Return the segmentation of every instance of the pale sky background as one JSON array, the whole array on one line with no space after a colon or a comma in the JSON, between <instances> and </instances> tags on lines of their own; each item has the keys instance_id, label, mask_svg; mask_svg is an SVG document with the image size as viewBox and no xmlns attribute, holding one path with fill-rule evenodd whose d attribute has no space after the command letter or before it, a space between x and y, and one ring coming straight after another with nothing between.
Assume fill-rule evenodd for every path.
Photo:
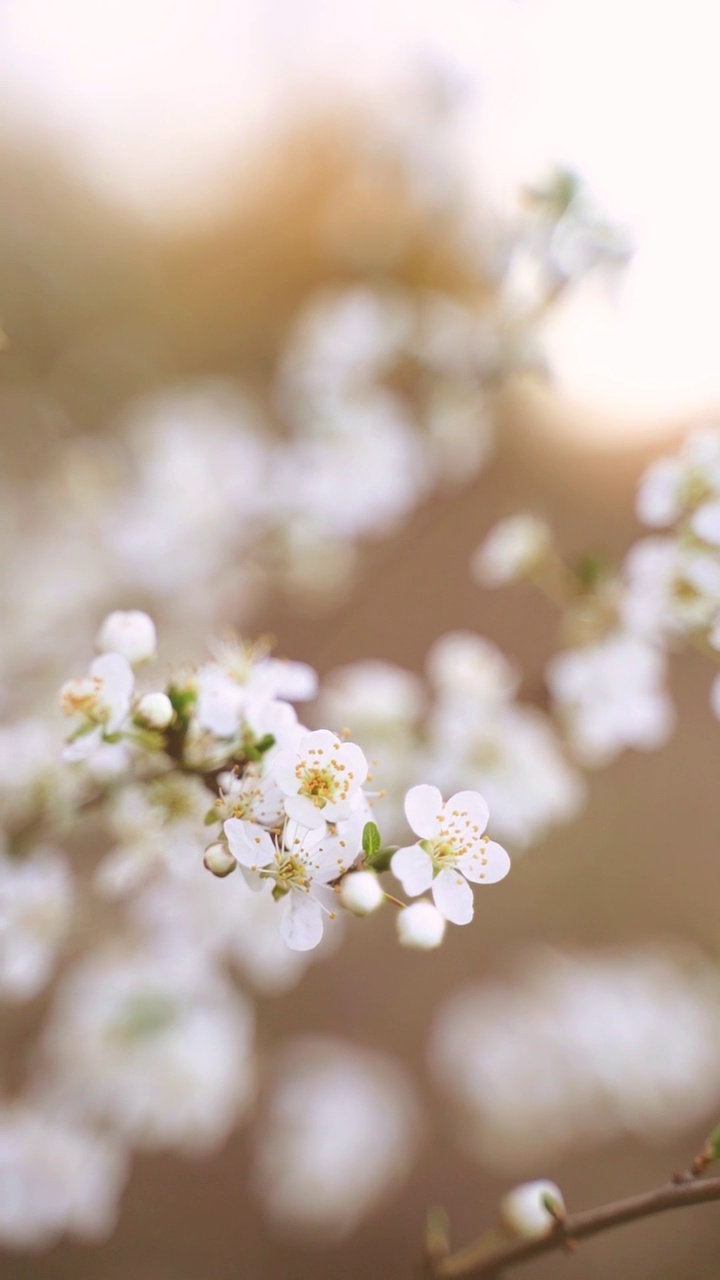
<instances>
[{"instance_id":1,"label":"pale sky background","mask_svg":"<svg viewBox=\"0 0 720 1280\"><path fill-rule=\"evenodd\" d=\"M621 433L720 406L720 277L718 161L720 9L712 0L399 0L40 0L0 0L0 128L49 137L66 148L103 191L155 218L179 217L212 202L228 156L253 148L299 104L351 94L393 114L402 77L428 59L455 65L475 85L453 139L470 183L501 206L521 186L559 162L579 168L611 215L629 227L638 250L613 309L596 295L579 299L560 316L549 336L552 359L566 388L580 402L617 412Z\"/></svg>"}]
</instances>

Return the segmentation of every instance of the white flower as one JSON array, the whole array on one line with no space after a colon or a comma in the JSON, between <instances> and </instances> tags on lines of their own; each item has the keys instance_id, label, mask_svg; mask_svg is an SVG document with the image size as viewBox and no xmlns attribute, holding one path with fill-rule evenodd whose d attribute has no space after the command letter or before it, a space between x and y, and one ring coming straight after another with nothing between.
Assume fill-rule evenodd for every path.
<instances>
[{"instance_id":1,"label":"white flower","mask_svg":"<svg viewBox=\"0 0 720 1280\"><path fill-rule=\"evenodd\" d=\"M385 895L377 875L373 870L362 870L344 875L340 887L340 900L345 908L360 916L371 914L383 903Z\"/></svg>"},{"instance_id":2,"label":"white flower","mask_svg":"<svg viewBox=\"0 0 720 1280\"><path fill-rule=\"evenodd\" d=\"M301 951L312 949L319 944L323 934L323 916L333 917L334 895L326 887L349 869L360 849L360 840L353 842L343 836L326 834L324 828L306 829L287 822L282 839L275 840L259 825L232 817L223 824L231 852L240 865L261 879L270 879L274 882L276 895L284 898L280 921L280 934L290 948Z\"/></svg>"},{"instance_id":3,"label":"white flower","mask_svg":"<svg viewBox=\"0 0 720 1280\"><path fill-rule=\"evenodd\" d=\"M423 950L431 950L437 948L442 942L446 928L446 917L431 903L424 900L412 904L402 909L397 916L397 927L399 939L402 945Z\"/></svg>"},{"instance_id":4,"label":"white flower","mask_svg":"<svg viewBox=\"0 0 720 1280\"><path fill-rule=\"evenodd\" d=\"M89 676L68 681L62 688L60 694L61 707L65 715L74 717L75 726L64 752L64 758L71 761L84 759L99 746L105 733L114 734L120 729L129 712L134 683L132 668L125 657L115 653L106 653L91 664Z\"/></svg>"},{"instance_id":5,"label":"white flower","mask_svg":"<svg viewBox=\"0 0 720 1280\"><path fill-rule=\"evenodd\" d=\"M21 859L0 854L0 992L7 998L18 1001L31 999L40 992L50 979L58 952L68 932L73 904L73 887L69 868L65 855L53 848L39 848Z\"/></svg>"},{"instance_id":6,"label":"white flower","mask_svg":"<svg viewBox=\"0 0 720 1280\"><path fill-rule=\"evenodd\" d=\"M702 504L695 512L691 519L691 526L694 533L703 541L715 547L720 546L720 500Z\"/></svg>"},{"instance_id":7,"label":"white flower","mask_svg":"<svg viewBox=\"0 0 720 1280\"><path fill-rule=\"evenodd\" d=\"M412 1084L401 1067L387 1056L321 1037L292 1042L284 1048L258 1134L255 1175L264 1205L273 1218L298 1229L339 1237L350 1231L377 1203L385 1202L407 1175L416 1150L419 1126L418 1108Z\"/></svg>"},{"instance_id":8,"label":"white flower","mask_svg":"<svg viewBox=\"0 0 720 1280\"><path fill-rule=\"evenodd\" d=\"M96 1241L109 1235L116 1224L119 1200L127 1175L127 1157L121 1147L114 1145L106 1138L74 1126L23 1103L15 1103L0 1110L0 1245L19 1250L46 1248L55 1244L66 1231L89 1241Z\"/></svg>"},{"instance_id":9,"label":"white flower","mask_svg":"<svg viewBox=\"0 0 720 1280\"><path fill-rule=\"evenodd\" d=\"M530 514L521 514L503 519L494 526L472 558L471 571L476 581L484 586L498 586L520 580L535 570L547 555L552 546L552 533L546 522Z\"/></svg>"},{"instance_id":10,"label":"white flower","mask_svg":"<svg viewBox=\"0 0 720 1280\"><path fill-rule=\"evenodd\" d=\"M211 1150L229 1134L251 1101L254 1084L252 1011L242 997L197 954L172 947L148 952L136 948L126 951L105 948L89 952L64 978L43 1037L41 1066L67 1113L82 1117L147 1150L171 1147L200 1152Z\"/></svg>"},{"instance_id":11,"label":"white flower","mask_svg":"<svg viewBox=\"0 0 720 1280\"><path fill-rule=\"evenodd\" d=\"M106 617L99 630L96 640L96 647L102 653L114 653L122 655L133 666L150 661L157 654L156 629L153 621L144 611L114 611Z\"/></svg>"},{"instance_id":12,"label":"white flower","mask_svg":"<svg viewBox=\"0 0 720 1280\"><path fill-rule=\"evenodd\" d=\"M716 556L704 550L681 545L673 537L642 539L631 548L624 562L625 593L622 603L622 622L627 629L655 643L678 634L706 628L720 608L720 566Z\"/></svg>"},{"instance_id":13,"label":"white flower","mask_svg":"<svg viewBox=\"0 0 720 1280\"><path fill-rule=\"evenodd\" d=\"M563 1215L565 1211L563 1196L559 1188L555 1183L543 1179L522 1184L514 1189L503 1197L500 1204L500 1222L511 1231L514 1236L525 1239L539 1239L551 1234L557 1225L558 1215Z\"/></svg>"},{"instance_id":14,"label":"white flower","mask_svg":"<svg viewBox=\"0 0 720 1280\"><path fill-rule=\"evenodd\" d=\"M639 519L645 524L654 527L670 526L687 512L693 510L706 500L720 494L720 430L709 427L691 433L676 456L661 458L652 463L643 476L638 489L636 506Z\"/></svg>"},{"instance_id":15,"label":"white flower","mask_svg":"<svg viewBox=\"0 0 720 1280\"><path fill-rule=\"evenodd\" d=\"M436 907L453 924L466 924L473 918L473 896L468 880L478 883L493 883L503 878L510 870L510 860L504 849L483 835L489 815L488 805L479 793L468 791L455 793L445 804L437 787L422 784L411 789L406 796L405 813L410 826L421 839L416 845L401 848L392 856L391 869L411 897L431 889Z\"/></svg>"},{"instance_id":16,"label":"white flower","mask_svg":"<svg viewBox=\"0 0 720 1280\"><path fill-rule=\"evenodd\" d=\"M453 994L436 1019L430 1047L431 1067L439 1085L458 1109L458 1134L464 1147L483 1161L508 1170L520 1170L579 1151L586 1157L595 1146L626 1134L659 1144L715 1115L720 1087L720 969L693 951L655 949L563 955L535 948L506 979L482 982Z\"/></svg>"},{"instance_id":17,"label":"white flower","mask_svg":"<svg viewBox=\"0 0 720 1280\"><path fill-rule=\"evenodd\" d=\"M663 686L667 661L662 653L635 636L618 632L606 637L597 644L559 653L550 661L546 674L550 692L567 726L572 744L579 758L589 765L603 765L628 746L641 750L652 750L664 745L671 733L674 721L672 704Z\"/></svg>"},{"instance_id":18,"label":"white flower","mask_svg":"<svg viewBox=\"0 0 720 1280\"><path fill-rule=\"evenodd\" d=\"M285 797L285 808L290 817L309 827L323 827L326 821L334 823L349 816L359 795L368 771L367 761L361 749L353 743L340 741L335 735L326 730L317 730L300 740L298 751L281 751L274 757L272 773Z\"/></svg>"},{"instance_id":19,"label":"white flower","mask_svg":"<svg viewBox=\"0 0 720 1280\"><path fill-rule=\"evenodd\" d=\"M170 725L174 715L174 711L170 698L164 692L152 692L142 696L138 702L136 714L150 727L156 729L163 729Z\"/></svg>"},{"instance_id":20,"label":"white flower","mask_svg":"<svg viewBox=\"0 0 720 1280\"><path fill-rule=\"evenodd\" d=\"M458 631L444 634L430 648L426 662L428 675L435 688L446 697L456 697L462 704L470 699L476 702L506 701L514 695L520 683L520 674L516 668L493 643L471 632Z\"/></svg>"}]
</instances>

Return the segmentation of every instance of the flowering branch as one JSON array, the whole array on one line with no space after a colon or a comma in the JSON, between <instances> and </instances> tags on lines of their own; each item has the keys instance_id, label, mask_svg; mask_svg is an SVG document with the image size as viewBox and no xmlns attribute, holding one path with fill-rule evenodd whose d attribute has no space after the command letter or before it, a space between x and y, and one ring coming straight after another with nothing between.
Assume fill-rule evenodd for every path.
<instances>
[{"instance_id":1,"label":"flowering branch","mask_svg":"<svg viewBox=\"0 0 720 1280\"><path fill-rule=\"evenodd\" d=\"M495 1277L509 1269L547 1253L571 1246L574 1242L653 1215L675 1209L720 1200L720 1176L700 1180L694 1171L701 1167L699 1157L688 1173L676 1175L670 1182L658 1188L595 1208L574 1214L552 1213L553 1223L550 1231L539 1238L509 1238L494 1230L455 1252L438 1259L431 1274L437 1277L471 1280Z\"/></svg>"}]
</instances>

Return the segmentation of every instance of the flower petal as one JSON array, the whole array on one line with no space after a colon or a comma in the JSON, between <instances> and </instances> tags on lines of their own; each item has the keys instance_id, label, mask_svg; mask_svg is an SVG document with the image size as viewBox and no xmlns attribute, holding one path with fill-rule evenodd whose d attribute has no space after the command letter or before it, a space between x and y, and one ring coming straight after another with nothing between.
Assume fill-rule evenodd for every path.
<instances>
[{"instance_id":1,"label":"flower petal","mask_svg":"<svg viewBox=\"0 0 720 1280\"><path fill-rule=\"evenodd\" d=\"M323 913L319 904L310 894L291 890L283 907L280 931L282 937L290 949L298 951L310 950L317 946L321 940L323 932Z\"/></svg>"},{"instance_id":2,"label":"flower petal","mask_svg":"<svg viewBox=\"0 0 720 1280\"><path fill-rule=\"evenodd\" d=\"M241 865L249 868L264 867L275 860L275 851L272 840L267 831L258 825L235 817L225 820L223 828L228 840L230 851Z\"/></svg>"},{"instance_id":3,"label":"flower petal","mask_svg":"<svg viewBox=\"0 0 720 1280\"><path fill-rule=\"evenodd\" d=\"M444 868L433 881L432 890L435 905L444 917L452 923L459 925L468 924L473 916L474 907L472 890L467 882L459 872L450 868Z\"/></svg>"},{"instance_id":4,"label":"flower petal","mask_svg":"<svg viewBox=\"0 0 720 1280\"><path fill-rule=\"evenodd\" d=\"M390 862L392 872L401 882L406 893L412 896L417 896L431 887L433 871L431 858L417 845L397 849Z\"/></svg>"},{"instance_id":5,"label":"flower petal","mask_svg":"<svg viewBox=\"0 0 720 1280\"><path fill-rule=\"evenodd\" d=\"M423 838L431 838L436 832L440 824L443 810L443 802L441 793L437 787L425 784L421 784L410 789L406 794L404 808L407 820L412 830L419 836Z\"/></svg>"},{"instance_id":6,"label":"flower petal","mask_svg":"<svg viewBox=\"0 0 720 1280\"><path fill-rule=\"evenodd\" d=\"M503 847L495 842L490 841L480 844L472 853L465 854L457 860L456 866L467 879L476 883L487 884L498 882L508 874L511 865L509 856Z\"/></svg>"},{"instance_id":7,"label":"flower petal","mask_svg":"<svg viewBox=\"0 0 720 1280\"><path fill-rule=\"evenodd\" d=\"M467 790L459 792L450 797L445 806L446 817L456 811L465 812L473 827L479 828L474 834L479 837L485 830L489 817L489 808L483 796L479 792Z\"/></svg>"},{"instance_id":8,"label":"flower petal","mask_svg":"<svg viewBox=\"0 0 720 1280\"><path fill-rule=\"evenodd\" d=\"M324 810L314 804L310 797L295 795L285 795L285 808L288 816L304 827L311 829L320 829L325 830L326 826Z\"/></svg>"}]
</instances>

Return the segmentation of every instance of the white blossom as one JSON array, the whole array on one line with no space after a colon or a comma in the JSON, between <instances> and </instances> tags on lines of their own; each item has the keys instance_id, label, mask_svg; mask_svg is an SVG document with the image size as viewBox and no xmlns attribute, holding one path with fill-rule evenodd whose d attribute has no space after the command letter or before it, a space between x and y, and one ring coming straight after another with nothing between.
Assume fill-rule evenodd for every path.
<instances>
[{"instance_id":1,"label":"white blossom","mask_svg":"<svg viewBox=\"0 0 720 1280\"><path fill-rule=\"evenodd\" d=\"M663 686L666 663L664 654L638 637L616 631L595 644L558 653L550 662L546 674L551 695L567 727L572 745L579 758L588 765L603 765L627 747L650 751L664 745L671 733L674 721L672 704Z\"/></svg>"},{"instance_id":2,"label":"white blossom","mask_svg":"<svg viewBox=\"0 0 720 1280\"><path fill-rule=\"evenodd\" d=\"M316 947L322 939L325 918L334 918L334 894L326 887L347 871L360 851L360 830L354 842L340 834L328 834L325 829L316 826L310 829L287 822L282 838L273 840L264 828L242 819L230 818L223 824L231 852L240 865L260 880L272 879L276 895L284 898L279 925L281 936L290 948L302 951Z\"/></svg>"},{"instance_id":3,"label":"white blossom","mask_svg":"<svg viewBox=\"0 0 720 1280\"><path fill-rule=\"evenodd\" d=\"M254 1077L252 1052L253 1020L251 1009L220 975L205 966L199 956L173 949L146 951L137 947L128 950L105 948L90 952L64 977L42 1039L41 1079L53 1089L68 1113L96 1124L147 1150L171 1147L193 1151L211 1150L229 1134L251 1101Z\"/></svg>"},{"instance_id":4,"label":"white blossom","mask_svg":"<svg viewBox=\"0 0 720 1280\"><path fill-rule=\"evenodd\" d=\"M443 634L431 647L426 658L426 669L430 680L439 694L446 698L457 699L459 704L466 704L469 699L476 704L508 700L516 693L520 682L520 672L493 643L469 631L457 631Z\"/></svg>"},{"instance_id":5,"label":"white blossom","mask_svg":"<svg viewBox=\"0 0 720 1280\"><path fill-rule=\"evenodd\" d=\"M391 869L411 897L431 889L436 908L453 924L466 924L473 918L473 897L469 882L491 884L503 878L510 870L510 861L504 849L484 835L489 813L487 804L479 793L468 791L455 793L445 804L437 787L422 784L411 789L406 796L405 811L409 825L420 838L417 844L400 848L392 857Z\"/></svg>"},{"instance_id":6,"label":"white blossom","mask_svg":"<svg viewBox=\"0 0 720 1280\"><path fill-rule=\"evenodd\" d=\"M491 1165L514 1171L579 1150L586 1155L599 1144L627 1133L658 1144L716 1114L720 1083L720 970L693 952L658 948L563 955L542 949L529 952L507 977L469 986L453 994L436 1017L430 1044L430 1064L439 1087L456 1108L459 1139L465 1149Z\"/></svg>"},{"instance_id":7,"label":"white blossom","mask_svg":"<svg viewBox=\"0 0 720 1280\"><path fill-rule=\"evenodd\" d=\"M335 822L349 817L367 776L368 768L364 754L354 743L341 741L327 730L317 730L302 738L296 751L280 751L272 762L272 774L285 797L285 808L290 817L309 827L323 827L326 822Z\"/></svg>"},{"instance_id":8,"label":"white blossom","mask_svg":"<svg viewBox=\"0 0 720 1280\"><path fill-rule=\"evenodd\" d=\"M497 586L517 581L534 572L548 554L552 546L552 532L544 520L529 514L522 514L505 518L495 525L475 553L471 565L472 575L479 584L485 586Z\"/></svg>"},{"instance_id":9,"label":"white blossom","mask_svg":"<svg viewBox=\"0 0 720 1280\"><path fill-rule=\"evenodd\" d=\"M63 685L60 695L61 708L66 715L73 718L74 726L63 756L67 760L83 760L101 744L104 734L114 734L121 728L129 712L134 684L132 668L126 658L116 653L107 653L98 658L91 664L89 676L68 681Z\"/></svg>"},{"instance_id":10,"label":"white blossom","mask_svg":"<svg viewBox=\"0 0 720 1280\"><path fill-rule=\"evenodd\" d=\"M705 500L720 494L720 432L716 428L706 427L690 433L675 456L661 458L652 463L641 479L637 495L637 515L644 524L654 527L664 527L672 525L683 515L693 510Z\"/></svg>"},{"instance_id":11,"label":"white blossom","mask_svg":"<svg viewBox=\"0 0 720 1280\"><path fill-rule=\"evenodd\" d=\"M137 610L113 612L106 617L99 630L96 640L96 647L102 653L114 653L122 655L133 667L155 658L157 645L155 623L146 613Z\"/></svg>"},{"instance_id":12,"label":"white blossom","mask_svg":"<svg viewBox=\"0 0 720 1280\"><path fill-rule=\"evenodd\" d=\"M419 1125L418 1109L412 1086L400 1066L387 1056L320 1037L293 1042L283 1050L257 1137L255 1176L264 1206L272 1218L293 1229L336 1237L349 1233L373 1207L390 1196L404 1182L415 1155Z\"/></svg>"},{"instance_id":13,"label":"white blossom","mask_svg":"<svg viewBox=\"0 0 720 1280\"><path fill-rule=\"evenodd\" d=\"M75 1126L26 1102L0 1106L0 1244L12 1250L43 1249L55 1244L66 1231L87 1241L96 1242L110 1235L116 1223L119 1201L127 1176L127 1159L122 1149L98 1134Z\"/></svg>"},{"instance_id":14,"label":"white blossom","mask_svg":"<svg viewBox=\"0 0 720 1280\"><path fill-rule=\"evenodd\" d=\"M701 548L681 545L673 537L643 539L630 549L623 566L625 586L621 609L623 625L628 630L656 644L679 634L705 629L720 609L720 564L716 556Z\"/></svg>"},{"instance_id":15,"label":"white blossom","mask_svg":"<svg viewBox=\"0 0 720 1280\"><path fill-rule=\"evenodd\" d=\"M21 1001L31 999L40 992L51 978L58 953L68 933L72 914L74 892L69 866L63 853L54 848L41 846L24 856L12 857L6 853L0 853L0 994L7 999Z\"/></svg>"}]
</instances>

